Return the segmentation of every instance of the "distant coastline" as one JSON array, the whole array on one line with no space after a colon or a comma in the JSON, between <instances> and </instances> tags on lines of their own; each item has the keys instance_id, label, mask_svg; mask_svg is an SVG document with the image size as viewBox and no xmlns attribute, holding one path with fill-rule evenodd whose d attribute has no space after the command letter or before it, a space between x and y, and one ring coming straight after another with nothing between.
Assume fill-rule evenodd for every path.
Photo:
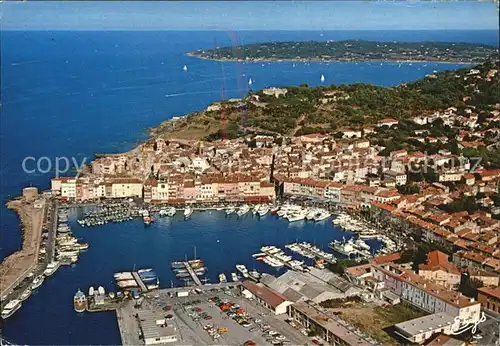
<instances>
[{"instance_id":1,"label":"distant coastline","mask_svg":"<svg viewBox=\"0 0 500 346\"><path fill-rule=\"evenodd\" d=\"M429 60L411 60L407 61L389 60L385 60L381 59L377 60L356 60L348 61L336 59L325 60L323 59L278 59L274 58L256 59L249 59L227 58L216 58L206 57L198 55L192 52L186 54L187 56L194 57L199 59L206 60L222 62L240 62L259 63L282 62L305 63L374 63L398 63L402 64L415 63L434 63L445 64L474 65L479 63L476 61L451 61Z\"/></svg>"},{"instance_id":2,"label":"distant coastline","mask_svg":"<svg viewBox=\"0 0 500 346\"><path fill-rule=\"evenodd\" d=\"M468 43L438 42L385 42L358 40L347 40L345 41L307 41L273 42L250 44L231 47L224 47L187 53L188 56L217 61L266 62L361 62L427 63L477 64L493 58L498 58L498 46Z\"/></svg>"}]
</instances>

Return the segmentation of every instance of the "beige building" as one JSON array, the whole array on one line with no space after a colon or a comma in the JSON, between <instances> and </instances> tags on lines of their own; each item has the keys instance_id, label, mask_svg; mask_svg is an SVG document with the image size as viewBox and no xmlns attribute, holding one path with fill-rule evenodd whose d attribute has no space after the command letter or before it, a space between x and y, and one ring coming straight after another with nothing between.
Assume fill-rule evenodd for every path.
<instances>
[{"instance_id":1,"label":"beige building","mask_svg":"<svg viewBox=\"0 0 500 346\"><path fill-rule=\"evenodd\" d=\"M143 185L140 179L133 178L116 178L111 181L111 198L128 198L133 197L142 198L143 194Z\"/></svg>"},{"instance_id":2,"label":"beige building","mask_svg":"<svg viewBox=\"0 0 500 346\"><path fill-rule=\"evenodd\" d=\"M422 277L435 283L451 289L460 284L461 273L458 268L453 264L448 262L448 255L440 251L436 250L430 252L427 256L427 262L419 266L418 274Z\"/></svg>"}]
</instances>

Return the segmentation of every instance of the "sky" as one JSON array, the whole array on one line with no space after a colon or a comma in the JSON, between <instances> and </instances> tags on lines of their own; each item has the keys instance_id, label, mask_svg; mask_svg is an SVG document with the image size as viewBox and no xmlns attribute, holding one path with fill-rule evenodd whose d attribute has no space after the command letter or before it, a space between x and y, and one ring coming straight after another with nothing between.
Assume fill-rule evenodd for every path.
<instances>
[{"instance_id":1,"label":"sky","mask_svg":"<svg viewBox=\"0 0 500 346\"><path fill-rule=\"evenodd\" d=\"M393 1L387 2L365 1L333 1L183 1L162 2L142 1L28 1L22 2L4 1L0 4L1 26L2 30L373 30L474 29L498 29L498 8L493 2L457 1L453 2L415 1Z\"/></svg>"}]
</instances>

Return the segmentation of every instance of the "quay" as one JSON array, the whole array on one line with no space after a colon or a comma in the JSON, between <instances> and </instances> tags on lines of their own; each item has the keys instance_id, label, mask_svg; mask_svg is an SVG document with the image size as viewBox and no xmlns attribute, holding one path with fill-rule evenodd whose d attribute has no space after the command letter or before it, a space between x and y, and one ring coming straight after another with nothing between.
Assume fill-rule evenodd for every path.
<instances>
[{"instance_id":1,"label":"quay","mask_svg":"<svg viewBox=\"0 0 500 346\"><path fill-rule=\"evenodd\" d=\"M202 286L202 284L200 280L194 271L191 266L188 262L183 262L184 265L186 269L190 275L197 287L198 286Z\"/></svg>"},{"instance_id":2,"label":"quay","mask_svg":"<svg viewBox=\"0 0 500 346\"><path fill-rule=\"evenodd\" d=\"M101 304L96 304L94 300L90 299L88 299L87 311L90 312L96 312L113 311L117 310L119 306L122 301L117 299L113 299L108 297L106 297L103 302L99 303Z\"/></svg>"},{"instance_id":3,"label":"quay","mask_svg":"<svg viewBox=\"0 0 500 346\"><path fill-rule=\"evenodd\" d=\"M133 271L132 274L135 280L138 284L141 290L141 292L147 292L149 291L147 287L144 283L143 281L137 272Z\"/></svg>"}]
</instances>

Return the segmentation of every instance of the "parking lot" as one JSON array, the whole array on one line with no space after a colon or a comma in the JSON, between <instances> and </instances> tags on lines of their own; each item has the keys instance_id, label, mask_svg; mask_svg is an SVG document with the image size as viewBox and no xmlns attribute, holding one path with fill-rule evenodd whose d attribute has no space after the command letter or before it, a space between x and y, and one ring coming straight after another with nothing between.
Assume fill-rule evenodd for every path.
<instances>
[{"instance_id":1,"label":"parking lot","mask_svg":"<svg viewBox=\"0 0 500 346\"><path fill-rule=\"evenodd\" d=\"M250 340L258 345L266 344L271 345L298 345L313 344L311 338L305 336L285 322L286 316L276 316L256 302L248 300L236 294L237 290L219 290L183 297L172 297L161 293L147 300L156 308L164 311L168 324L174 325L178 332L178 344L190 344L194 345L205 344L222 344L241 345Z\"/></svg>"}]
</instances>

